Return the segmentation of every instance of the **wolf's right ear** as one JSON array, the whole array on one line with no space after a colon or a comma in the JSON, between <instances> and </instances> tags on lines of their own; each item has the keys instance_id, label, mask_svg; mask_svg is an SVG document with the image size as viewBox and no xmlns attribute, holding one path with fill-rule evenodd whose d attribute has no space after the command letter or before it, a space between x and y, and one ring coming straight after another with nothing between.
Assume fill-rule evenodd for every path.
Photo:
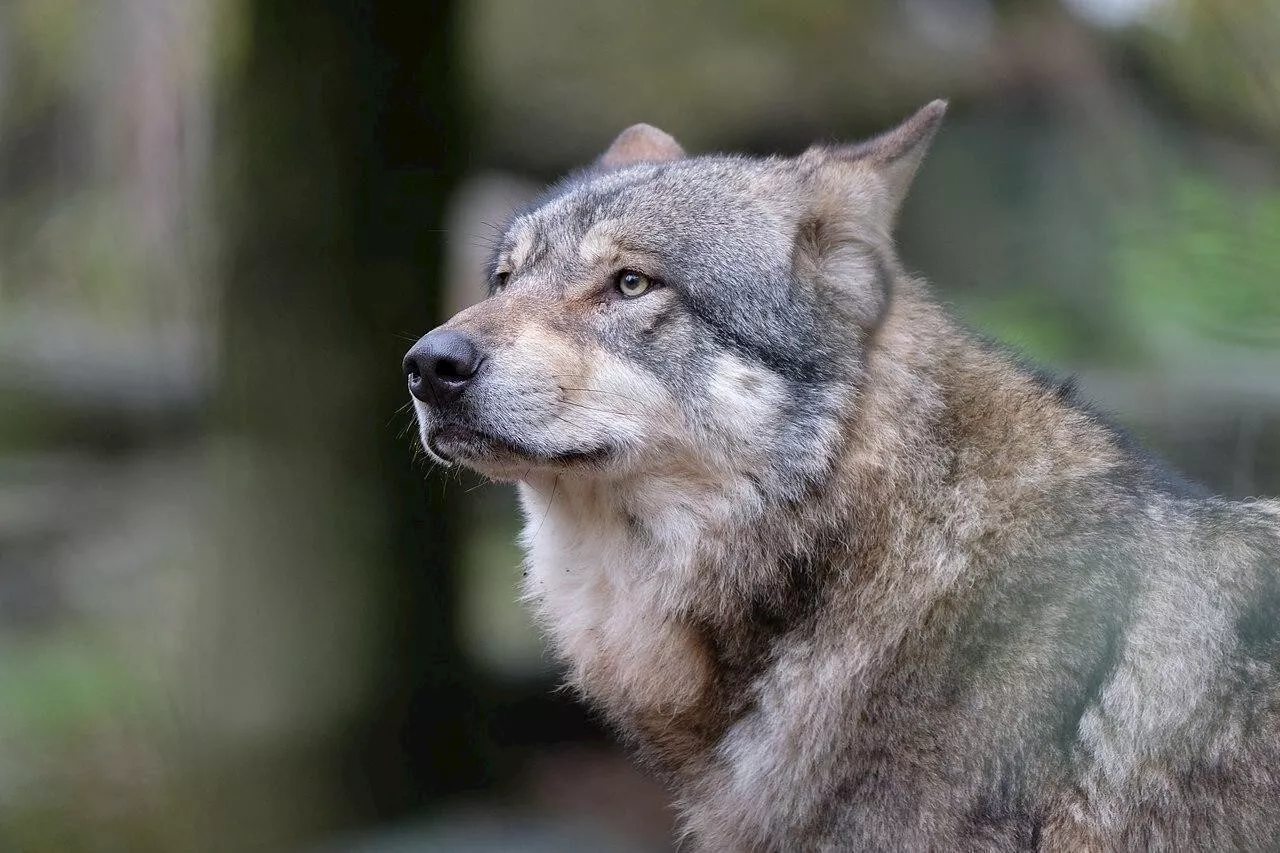
<instances>
[{"instance_id":1,"label":"wolf's right ear","mask_svg":"<svg viewBox=\"0 0 1280 853\"><path fill-rule=\"evenodd\" d=\"M608 149L600 157L596 163L605 168L618 168L644 162L661 163L682 159L686 156L684 150L672 136L651 125L640 123L628 127L619 134Z\"/></svg>"}]
</instances>

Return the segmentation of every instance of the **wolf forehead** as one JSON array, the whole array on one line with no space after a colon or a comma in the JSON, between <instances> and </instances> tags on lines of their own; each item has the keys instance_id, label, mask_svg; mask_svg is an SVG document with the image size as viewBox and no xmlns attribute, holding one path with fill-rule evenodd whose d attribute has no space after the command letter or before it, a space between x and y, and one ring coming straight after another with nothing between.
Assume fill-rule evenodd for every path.
<instances>
[{"instance_id":1,"label":"wolf forehead","mask_svg":"<svg viewBox=\"0 0 1280 853\"><path fill-rule=\"evenodd\" d=\"M804 167L796 160L713 155L657 164L643 163L573 175L514 217L492 258L491 289L496 289L496 272L509 273L511 291L531 298L559 298L586 291L624 269L634 268L671 286L679 295L677 313L689 320L700 343L684 340L680 356L694 364L709 348L722 347L787 379L805 383L829 377L835 367L821 309L813 289L796 276L796 239L805 219ZM647 345L658 340L669 347L676 342L660 333L655 341L638 340L629 351L643 362L651 358Z\"/></svg>"},{"instance_id":2,"label":"wolf forehead","mask_svg":"<svg viewBox=\"0 0 1280 853\"><path fill-rule=\"evenodd\" d=\"M581 333L631 342L631 351L644 355L652 342L703 349L715 342L802 384L839 377L884 316L896 263L891 234L896 213L946 108L941 101L928 105L895 129L855 146L814 146L798 157L689 156L665 133L641 124L625 130L593 166L567 178L511 219L490 259L489 282L505 323L520 323L533 312L554 318L560 305L568 310L565 319ZM612 276L631 268L669 287L667 295L626 308L601 296ZM672 329L687 331L679 341Z\"/></svg>"},{"instance_id":3,"label":"wolf forehead","mask_svg":"<svg viewBox=\"0 0 1280 853\"><path fill-rule=\"evenodd\" d=\"M622 250L646 256L654 263L670 265L690 274L705 266L722 273L731 267L758 273L783 261L790 250L800 210L797 166L777 158L761 159L738 156L703 156L670 163L643 163L608 171L592 170L570 176L512 216L491 256L489 272L519 273L544 266L587 268L608 263Z\"/></svg>"},{"instance_id":4,"label":"wolf forehead","mask_svg":"<svg viewBox=\"0 0 1280 853\"><path fill-rule=\"evenodd\" d=\"M675 140L648 124L625 129L593 166L561 182L510 222L492 257L490 273L513 273L548 260L583 264L608 252L610 240L686 263L700 261L709 267L741 264L754 269L768 268L787 258L807 229L820 224L808 246L811 255L831 255L830 249L855 242L886 244L898 209L946 109L945 101L933 101L895 129L853 146L815 145L798 158L709 155L688 158ZM839 251L833 264L826 265L828 274L843 267Z\"/></svg>"}]
</instances>

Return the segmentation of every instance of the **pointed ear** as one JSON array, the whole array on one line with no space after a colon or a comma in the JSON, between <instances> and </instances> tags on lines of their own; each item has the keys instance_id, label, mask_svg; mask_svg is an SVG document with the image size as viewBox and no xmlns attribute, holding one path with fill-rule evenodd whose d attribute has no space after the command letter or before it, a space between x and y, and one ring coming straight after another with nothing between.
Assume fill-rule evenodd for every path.
<instances>
[{"instance_id":1,"label":"pointed ear","mask_svg":"<svg viewBox=\"0 0 1280 853\"><path fill-rule=\"evenodd\" d=\"M879 213L891 222L905 199L913 179L946 112L947 101L935 100L922 108L899 126L873 138L856 144L826 149L818 154L830 161L849 165L872 172L878 177L884 191L883 206Z\"/></svg>"},{"instance_id":2,"label":"pointed ear","mask_svg":"<svg viewBox=\"0 0 1280 853\"><path fill-rule=\"evenodd\" d=\"M597 162L603 168L618 168L644 162L662 163L682 159L686 156L684 151L673 137L661 130L651 125L640 123L631 126L621 132L611 145L600 157Z\"/></svg>"},{"instance_id":3,"label":"pointed ear","mask_svg":"<svg viewBox=\"0 0 1280 853\"><path fill-rule=\"evenodd\" d=\"M820 285L854 324L869 332L878 326L888 308L894 273L891 231L896 214L947 108L945 101L933 101L896 128L858 145L812 148L799 159L802 172L808 176L808 213L799 225L793 250L793 272L798 279Z\"/></svg>"}]
</instances>

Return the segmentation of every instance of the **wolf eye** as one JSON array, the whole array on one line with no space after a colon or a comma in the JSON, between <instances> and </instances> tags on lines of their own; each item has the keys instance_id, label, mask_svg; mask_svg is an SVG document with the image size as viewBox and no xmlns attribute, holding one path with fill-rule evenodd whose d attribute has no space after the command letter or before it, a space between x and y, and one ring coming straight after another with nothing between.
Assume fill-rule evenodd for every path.
<instances>
[{"instance_id":1,"label":"wolf eye","mask_svg":"<svg viewBox=\"0 0 1280 853\"><path fill-rule=\"evenodd\" d=\"M649 291L654 285L652 279L642 273L632 270L623 270L616 275L616 286L618 290L624 297L633 298L640 296Z\"/></svg>"},{"instance_id":2,"label":"wolf eye","mask_svg":"<svg viewBox=\"0 0 1280 853\"><path fill-rule=\"evenodd\" d=\"M493 280L493 288L495 292L504 289L508 282L511 272L505 271L494 273Z\"/></svg>"}]
</instances>

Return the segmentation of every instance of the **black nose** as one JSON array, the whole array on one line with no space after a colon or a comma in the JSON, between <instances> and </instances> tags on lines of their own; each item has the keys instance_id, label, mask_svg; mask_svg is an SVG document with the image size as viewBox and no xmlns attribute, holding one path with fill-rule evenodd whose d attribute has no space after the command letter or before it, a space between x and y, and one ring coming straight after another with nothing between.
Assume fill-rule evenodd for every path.
<instances>
[{"instance_id":1,"label":"black nose","mask_svg":"<svg viewBox=\"0 0 1280 853\"><path fill-rule=\"evenodd\" d=\"M475 377L483 358L473 339L462 331L438 329L421 338L406 354L403 365L411 394L417 399L428 404L441 405L455 399Z\"/></svg>"}]
</instances>

